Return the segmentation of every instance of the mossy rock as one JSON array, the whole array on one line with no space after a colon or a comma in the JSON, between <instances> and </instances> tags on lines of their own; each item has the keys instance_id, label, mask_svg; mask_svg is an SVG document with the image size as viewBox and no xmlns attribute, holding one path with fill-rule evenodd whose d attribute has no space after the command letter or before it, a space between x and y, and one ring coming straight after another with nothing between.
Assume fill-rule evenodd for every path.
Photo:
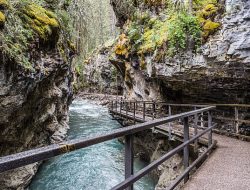
<instances>
[{"instance_id":1,"label":"mossy rock","mask_svg":"<svg viewBox=\"0 0 250 190\"><path fill-rule=\"evenodd\" d=\"M220 23L214 22L210 20L207 20L204 26L203 27L204 30L213 31L220 27Z\"/></svg>"},{"instance_id":2,"label":"mossy rock","mask_svg":"<svg viewBox=\"0 0 250 190\"><path fill-rule=\"evenodd\" d=\"M5 9L9 8L9 2L6 0L0 0L0 9Z\"/></svg>"},{"instance_id":3,"label":"mossy rock","mask_svg":"<svg viewBox=\"0 0 250 190\"><path fill-rule=\"evenodd\" d=\"M206 20L204 25L203 28L203 37L206 38L210 35L214 33L221 25L220 23L214 22L210 20Z\"/></svg>"},{"instance_id":4,"label":"mossy rock","mask_svg":"<svg viewBox=\"0 0 250 190\"><path fill-rule=\"evenodd\" d=\"M220 8L220 7L217 0L209 0L207 1L203 0L199 2L199 9L196 13L196 15L202 27L203 33L202 32L203 41L205 41L209 36L210 35L214 33L221 25L220 23L214 21L216 16L217 15Z\"/></svg>"},{"instance_id":5,"label":"mossy rock","mask_svg":"<svg viewBox=\"0 0 250 190\"><path fill-rule=\"evenodd\" d=\"M218 7L217 7L213 4L209 4L207 5L206 5L202 11L203 18L204 17L210 17L215 14L216 14L217 10L218 12Z\"/></svg>"},{"instance_id":6,"label":"mossy rock","mask_svg":"<svg viewBox=\"0 0 250 190\"><path fill-rule=\"evenodd\" d=\"M38 5L34 4L26 4L26 5L22 7L20 16L27 24L27 26L32 28L43 40L48 41L50 38L55 36L52 34L57 34L60 28L60 26L55 14L52 12Z\"/></svg>"},{"instance_id":7,"label":"mossy rock","mask_svg":"<svg viewBox=\"0 0 250 190\"><path fill-rule=\"evenodd\" d=\"M129 41L126 35L125 34L121 34L119 37L118 43L116 44L115 48L115 52L118 56L119 55L123 56L128 57L129 49L130 49L128 45Z\"/></svg>"},{"instance_id":8,"label":"mossy rock","mask_svg":"<svg viewBox=\"0 0 250 190\"><path fill-rule=\"evenodd\" d=\"M4 13L0 11L0 26L3 26L6 20L6 18L4 14L2 14Z\"/></svg>"}]
</instances>

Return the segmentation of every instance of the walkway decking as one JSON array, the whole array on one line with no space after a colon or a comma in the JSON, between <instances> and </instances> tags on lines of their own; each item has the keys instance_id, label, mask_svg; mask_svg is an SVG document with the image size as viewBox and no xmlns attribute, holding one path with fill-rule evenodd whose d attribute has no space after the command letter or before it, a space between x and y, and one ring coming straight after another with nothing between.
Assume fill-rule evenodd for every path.
<instances>
[{"instance_id":1,"label":"walkway decking","mask_svg":"<svg viewBox=\"0 0 250 190\"><path fill-rule=\"evenodd\" d=\"M171 136L174 136L174 139L179 141L182 142L183 142L184 131L183 130L183 125L180 125L176 123L172 123L174 124L167 124L154 127L154 132L160 133L165 135L169 136L169 126L171 126ZM141 123L154 120L152 119L154 118L147 116L145 116L145 122L142 115L138 113L135 113L135 117L133 113L129 111L127 112L124 110L120 110L120 108L116 109L118 110L109 110L110 112L118 117L126 118L127 119L134 120L137 122ZM208 139L205 137L201 137L198 141L199 144L206 145L208 144ZM189 136L194 136L195 132L194 133L194 128L190 128L189 131ZM202 131L198 129L198 133Z\"/></svg>"},{"instance_id":2,"label":"walkway decking","mask_svg":"<svg viewBox=\"0 0 250 190\"><path fill-rule=\"evenodd\" d=\"M250 142L243 141L225 136L213 134L213 139L217 141L217 148L202 165L191 177L189 181L184 185L183 190L250 190ZM145 116L145 121L142 115L137 113L127 112L123 110L119 107L115 110L111 110L111 113L119 117L130 119L141 123L152 120L152 117ZM180 126L179 127L177 123L173 124L171 133L176 137L180 137L180 141L183 140L183 126ZM169 124L157 126L153 129L157 132L168 135L169 129ZM190 136L194 134L193 128L190 128ZM207 141L206 137L201 144Z\"/></svg>"},{"instance_id":3,"label":"walkway decking","mask_svg":"<svg viewBox=\"0 0 250 190\"><path fill-rule=\"evenodd\" d=\"M214 135L214 139L216 139L218 143L218 147L212 154L191 178L185 186L183 190L250 190L250 143L231 138L226 136Z\"/></svg>"}]
</instances>

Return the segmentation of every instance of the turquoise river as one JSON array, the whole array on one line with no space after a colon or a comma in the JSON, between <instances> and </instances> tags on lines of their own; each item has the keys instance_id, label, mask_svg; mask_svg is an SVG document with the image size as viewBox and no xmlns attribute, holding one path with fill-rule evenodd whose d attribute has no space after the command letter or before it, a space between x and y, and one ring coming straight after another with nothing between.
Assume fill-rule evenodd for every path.
<instances>
[{"instance_id":1,"label":"turquoise river","mask_svg":"<svg viewBox=\"0 0 250 190\"><path fill-rule=\"evenodd\" d=\"M113 140L107 142L69 153L55 158L45 162L40 168L29 188L31 190L107 190L124 180L124 145L117 140ZM111 118L106 107L96 105L86 100L75 100L70 108L70 129L68 133L68 139L74 139L93 136L99 134L121 127L119 123ZM153 190L155 186L155 182L148 176L146 176L135 184L135 190ZM136 158L134 166L136 172L146 164Z\"/></svg>"}]
</instances>

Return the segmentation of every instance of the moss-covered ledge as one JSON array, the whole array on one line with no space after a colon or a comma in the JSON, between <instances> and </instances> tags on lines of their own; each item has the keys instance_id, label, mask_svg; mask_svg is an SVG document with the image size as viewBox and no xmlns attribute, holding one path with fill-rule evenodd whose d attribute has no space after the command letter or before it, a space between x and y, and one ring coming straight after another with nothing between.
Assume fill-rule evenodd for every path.
<instances>
[{"instance_id":1,"label":"moss-covered ledge","mask_svg":"<svg viewBox=\"0 0 250 190\"><path fill-rule=\"evenodd\" d=\"M45 0L38 1L32 0L22 0L14 1L0 0L0 36L2 40L2 44L0 51L1 55L7 60L23 68L29 72L34 72L37 67L34 60L39 58L38 54L34 55L33 51L41 52L42 50L58 52L63 61L68 61L71 52L74 51L70 42L71 34L65 31L70 27L69 22L65 23L63 21L69 17L65 9L65 7L58 3L53 9L49 6ZM65 0L60 0L61 2Z\"/></svg>"}]
</instances>

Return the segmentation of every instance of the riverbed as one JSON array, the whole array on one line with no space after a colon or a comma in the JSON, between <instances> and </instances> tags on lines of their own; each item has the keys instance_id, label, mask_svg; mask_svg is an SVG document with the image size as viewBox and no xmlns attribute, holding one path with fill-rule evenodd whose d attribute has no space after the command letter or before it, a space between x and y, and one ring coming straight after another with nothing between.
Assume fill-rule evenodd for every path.
<instances>
[{"instance_id":1,"label":"riverbed","mask_svg":"<svg viewBox=\"0 0 250 190\"><path fill-rule=\"evenodd\" d=\"M30 190L108 190L124 180L124 145L120 143L117 139L96 145L70 153L51 159L43 164L29 187ZM87 100L75 100L70 107L70 129L68 133L68 139L74 139L88 137L103 133L122 126L110 116L107 108L95 104ZM139 190L153 190L156 184L156 183L150 176L146 176L136 183L134 189ZM135 159L134 170L137 171L147 164L138 159Z\"/></svg>"}]
</instances>

